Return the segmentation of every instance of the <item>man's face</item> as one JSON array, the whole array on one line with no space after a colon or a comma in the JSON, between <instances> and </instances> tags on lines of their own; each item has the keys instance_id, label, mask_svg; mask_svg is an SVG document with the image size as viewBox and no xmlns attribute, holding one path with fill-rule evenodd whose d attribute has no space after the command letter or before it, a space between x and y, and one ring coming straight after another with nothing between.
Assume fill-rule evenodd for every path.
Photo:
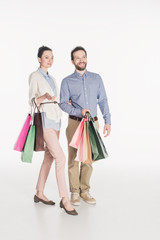
<instances>
[{"instance_id":1,"label":"man's face","mask_svg":"<svg viewBox=\"0 0 160 240\"><path fill-rule=\"evenodd\" d=\"M75 66L76 69L80 71L82 71L86 69L87 63L87 57L84 51L82 50L80 50L73 53L74 60L73 58L72 62Z\"/></svg>"}]
</instances>

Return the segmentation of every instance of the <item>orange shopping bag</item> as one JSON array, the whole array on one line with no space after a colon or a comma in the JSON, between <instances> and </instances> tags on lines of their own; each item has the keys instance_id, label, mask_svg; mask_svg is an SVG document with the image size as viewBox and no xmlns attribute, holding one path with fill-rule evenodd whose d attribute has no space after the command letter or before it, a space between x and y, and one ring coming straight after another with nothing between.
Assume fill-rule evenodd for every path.
<instances>
[{"instance_id":1,"label":"orange shopping bag","mask_svg":"<svg viewBox=\"0 0 160 240\"><path fill-rule=\"evenodd\" d=\"M89 134L87 124L87 122L85 122L84 125L83 141L83 163L91 163L93 162L92 159L91 144L90 146Z\"/></svg>"}]
</instances>

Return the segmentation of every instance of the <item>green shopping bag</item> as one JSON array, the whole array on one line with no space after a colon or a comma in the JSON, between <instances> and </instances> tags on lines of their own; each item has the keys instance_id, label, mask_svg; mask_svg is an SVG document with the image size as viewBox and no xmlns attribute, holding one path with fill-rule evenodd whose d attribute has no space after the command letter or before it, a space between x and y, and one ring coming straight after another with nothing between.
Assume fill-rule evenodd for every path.
<instances>
[{"instance_id":1,"label":"green shopping bag","mask_svg":"<svg viewBox=\"0 0 160 240\"><path fill-rule=\"evenodd\" d=\"M35 126L31 124L29 129L26 141L24 147L22 154L21 160L23 161L21 162L26 162L31 163L32 161L33 152L34 148L35 140Z\"/></svg>"},{"instance_id":2,"label":"green shopping bag","mask_svg":"<svg viewBox=\"0 0 160 240\"><path fill-rule=\"evenodd\" d=\"M91 120L87 122L88 132L89 130L89 136L92 152L92 156L93 160L98 160L103 159L109 156L108 155L108 154L104 144L98 131L96 128L94 123L92 119Z\"/></svg>"}]
</instances>

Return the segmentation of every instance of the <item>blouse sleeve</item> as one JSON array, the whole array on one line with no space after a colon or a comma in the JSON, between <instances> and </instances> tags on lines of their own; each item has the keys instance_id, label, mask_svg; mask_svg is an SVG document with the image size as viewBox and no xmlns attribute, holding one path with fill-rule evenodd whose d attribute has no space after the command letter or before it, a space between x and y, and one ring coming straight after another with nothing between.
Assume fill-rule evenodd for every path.
<instances>
[{"instance_id":1,"label":"blouse sleeve","mask_svg":"<svg viewBox=\"0 0 160 240\"><path fill-rule=\"evenodd\" d=\"M33 77L35 76L31 74L29 78L29 103L31 107L32 105L32 101L34 97L36 102L37 104L37 99L36 99L38 96L38 85L36 77Z\"/></svg>"}]
</instances>

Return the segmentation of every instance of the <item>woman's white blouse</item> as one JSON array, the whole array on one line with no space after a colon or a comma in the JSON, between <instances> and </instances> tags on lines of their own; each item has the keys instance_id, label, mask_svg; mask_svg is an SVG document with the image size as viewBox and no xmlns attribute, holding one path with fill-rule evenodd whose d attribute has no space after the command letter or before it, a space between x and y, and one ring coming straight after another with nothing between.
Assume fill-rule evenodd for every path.
<instances>
[{"instance_id":1,"label":"woman's white blouse","mask_svg":"<svg viewBox=\"0 0 160 240\"><path fill-rule=\"evenodd\" d=\"M31 107L32 105L32 99L35 98L35 100L39 97L45 94L45 93L49 93L51 96L55 96L55 101L59 102L59 90L55 79L50 75L51 79L52 78L56 88L56 97L52 89L40 72L38 69L37 71L36 71L32 73L31 74L29 78L29 103ZM40 110L41 112L45 112L47 117L48 118L55 121L55 122L59 122L61 118L62 114L62 111L58 105L59 104L43 104L45 105L41 105ZM42 102L50 102L50 101L46 99Z\"/></svg>"}]
</instances>

